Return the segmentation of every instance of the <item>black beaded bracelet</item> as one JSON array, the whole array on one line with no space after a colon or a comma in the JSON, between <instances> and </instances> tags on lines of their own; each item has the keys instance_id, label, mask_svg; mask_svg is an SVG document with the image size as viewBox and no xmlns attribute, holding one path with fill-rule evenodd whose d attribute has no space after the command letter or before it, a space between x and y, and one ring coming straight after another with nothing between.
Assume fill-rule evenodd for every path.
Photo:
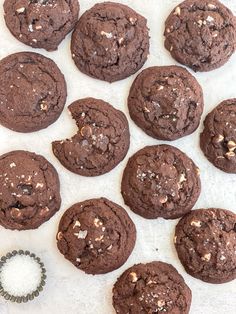
<instances>
[{"instance_id":1,"label":"black beaded bracelet","mask_svg":"<svg viewBox=\"0 0 236 314\"><path fill-rule=\"evenodd\" d=\"M14 251L8 253L4 256L1 257L0 262L0 295L6 299L12 302L23 303L33 300L36 296L37 298L45 285L46 275L46 270L43 263L42 262L39 257L38 258L35 254L28 251L18 250L19 251L14 250ZM41 276L40 281L36 288L33 292L27 293L23 295L16 295L9 293L10 292L4 287L4 283L2 279L2 276L4 272L4 268L6 267L7 263L18 255L21 256L26 256L32 259L33 262L37 263L40 273L41 271Z\"/></svg>"}]
</instances>

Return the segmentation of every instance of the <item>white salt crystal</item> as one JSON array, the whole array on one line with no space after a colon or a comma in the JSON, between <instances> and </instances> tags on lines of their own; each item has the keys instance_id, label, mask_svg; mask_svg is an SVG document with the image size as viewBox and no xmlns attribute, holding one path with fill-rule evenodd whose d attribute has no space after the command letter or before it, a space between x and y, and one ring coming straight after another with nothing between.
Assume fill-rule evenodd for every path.
<instances>
[{"instance_id":1,"label":"white salt crystal","mask_svg":"<svg viewBox=\"0 0 236 314\"><path fill-rule=\"evenodd\" d=\"M0 275L0 280L2 284L3 289L10 294L14 296L25 296L29 293L34 292L40 284L41 280L41 274L42 274L40 266L32 257L24 255L16 255L6 261L2 268Z\"/></svg>"},{"instance_id":2,"label":"white salt crystal","mask_svg":"<svg viewBox=\"0 0 236 314\"><path fill-rule=\"evenodd\" d=\"M33 25L31 24L28 26L28 30L31 32L35 31L33 29Z\"/></svg>"}]
</instances>

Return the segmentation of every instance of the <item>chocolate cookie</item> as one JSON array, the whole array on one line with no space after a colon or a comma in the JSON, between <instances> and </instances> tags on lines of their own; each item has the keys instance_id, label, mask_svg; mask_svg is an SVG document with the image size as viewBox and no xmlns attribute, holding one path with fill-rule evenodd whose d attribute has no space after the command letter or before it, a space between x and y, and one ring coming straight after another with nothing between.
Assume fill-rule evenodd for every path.
<instances>
[{"instance_id":1,"label":"chocolate cookie","mask_svg":"<svg viewBox=\"0 0 236 314\"><path fill-rule=\"evenodd\" d=\"M61 202L60 193L60 185L58 175L54 167L43 157L27 151L13 151L0 156L0 224L6 228L19 230L36 229L43 223L51 218L60 207Z\"/></svg>"},{"instance_id":2,"label":"chocolate cookie","mask_svg":"<svg viewBox=\"0 0 236 314\"><path fill-rule=\"evenodd\" d=\"M215 109L208 114L204 122L204 129L200 136L200 144L201 148L208 160L212 163L217 167L222 170L229 173L236 173L236 99L230 99L224 101L218 105Z\"/></svg>"},{"instance_id":3,"label":"chocolate cookie","mask_svg":"<svg viewBox=\"0 0 236 314\"><path fill-rule=\"evenodd\" d=\"M39 54L30 52L22 52L10 55L0 61L0 123L9 129L20 132L33 132L47 127L58 119L64 107L67 94L64 77L55 63L51 60Z\"/></svg>"},{"instance_id":4,"label":"chocolate cookie","mask_svg":"<svg viewBox=\"0 0 236 314\"><path fill-rule=\"evenodd\" d=\"M128 121L123 113L104 101L92 98L86 98L73 102L68 108L79 129L76 135L69 139L62 141L56 141L52 143L53 150L54 154L67 169L75 173L85 176L97 176L108 172L114 168L117 164L121 162L126 155L129 147L130 139Z\"/></svg>"},{"instance_id":5,"label":"chocolate cookie","mask_svg":"<svg viewBox=\"0 0 236 314\"><path fill-rule=\"evenodd\" d=\"M130 218L124 209L118 205L104 198L88 200L74 205L65 212L60 222L57 237L57 244L58 248L63 255L78 268L89 274L103 274L115 270L125 263L132 251L134 247L136 239L136 231L135 226Z\"/></svg>"},{"instance_id":6,"label":"chocolate cookie","mask_svg":"<svg viewBox=\"0 0 236 314\"><path fill-rule=\"evenodd\" d=\"M138 264L131 267L122 274L114 286L113 291L113 305L117 313L144 314L156 313L163 312L173 314L189 314L192 296L191 291L185 282L183 278L172 265L161 262L152 262L145 264Z\"/></svg>"},{"instance_id":7,"label":"chocolate cookie","mask_svg":"<svg viewBox=\"0 0 236 314\"><path fill-rule=\"evenodd\" d=\"M236 278L236 215L232 212L221 209L211 208L209 209L200 209L192 211L180 220L176 227L175 246L181 262L189 274L204 281L217 284L230 281Z\"/></svg>"},{"instance_id":8,"label":"chocolate cookie","mask_svg":"<svg viewBox=\"0 0 236 314\"><path fill-rule=\"evenodd\" d=\"M178 218L191 210L199 196L201 188L199 174L199 170L191 159L177 148L167 145L158 145L154 146L148 146L140 150L130 158L123 174L121 190L125 203L136 213L146 218L151 219L162 217L166 219L173 219Z\"/></svg>"},{"instance_id":9,"label":"chocolate cookie","mask_svg":"<svg viewBox=\"0 0 236 314\"><path fill-rule=\"evenodd\" d=\"M199 124L203 109L203 95L201 87L196 80L188 71L181 67L175 66L170 66L156 67L158 66L144 69L135 80L131 88L128 100L128 104L130 115L134 122L149 135L155 138L163 140L174 140L190 134L195 131Z\"/></svg>"},{"instance_id":10,"label":"chocolate cookie","mask_svg":"<svg viewBox=\"0 0 236 314\"><path fill-rule=\"evenodd\" d=\"M49 51L56 50L58 46L65 37L74 27L78 19L79 9L79 5L78 0L5 0L4 5L5 21L8 28L15 38L22 42L35 48L43 48Z\"/></svg>"},{"instance_id":11,"label":"chocolate cookie","mask_svg":"<svg viewBox=\"0 0 236 314\"><path fill-rule=\"evenodd\" d=\"M110 82L112 82L123 79L131 75L140 69L146 61L149 51L149 36L145 18L127 6L117 3L106 2L97 4L83 14L78 23L73 33L71 45L72 56L76 65L80 71L92 77Z\"/></svg>"},{"instance_id":12,"label":"chocolate cookie","mask_svg":"<svg viewBox=\"0 0 236 314\"><path fill-rule=\"evenodd\" d=\"M235 50L236 44L236 22L235 18L230 10L217 0L205 1L207 0L186 0L176 7L167 18L165 26L165 46L167 50L169 50L173 58L179 62L190 67L195 71L208 71L216 69L226 63Z\"/></svg>"}]
</instances>

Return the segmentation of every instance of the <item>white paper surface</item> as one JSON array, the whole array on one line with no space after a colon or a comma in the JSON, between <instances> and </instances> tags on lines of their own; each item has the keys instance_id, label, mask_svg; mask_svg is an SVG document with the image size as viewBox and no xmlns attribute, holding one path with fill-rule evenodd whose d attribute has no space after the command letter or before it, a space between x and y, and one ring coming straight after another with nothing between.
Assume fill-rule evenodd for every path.
<instances>
[{"instance_id":1,"label":"white paper surface","mask_svg":"<svg viewBox=\"0 0 236 314\"><path fill-rule=\"evenodd\" d=\"M61 187L62 205L60 211L48 222L44 224L37 230L20 232L8 230L0 227L0 256L14 249L27 249L39 255L42 259L47 269L47 284L41 296L28 304L13 304L0 297L0 314L67 314L111 314L115 313L112 306L112 287L118 276L126 269L135 263L159 260L173 264L182 275L192 290L193 297L191 309L191 314L231 314L236 313L236 281L221 285L208 284L187 275L177 257L173 244L173 233L177 221L166 221L162 219L152 220L146 220L133 213L124 204L120 192L120 185L122 173L128 159L133 153L146 145L152 145L161 143L142 132L129 118L126 101L130 86L136 75L122 81L111 84L90 78L78 71L71 58L70 49L70 34L59 47L58 51L48 53L40 49L32 49L17 41L10 33L4 24L2 5L4 1L0 0L0 58L19 51L35 51L53 59L58 65L64 74L67 82L68 90L67 106L74 100L89 96L103 99L126 113L130 123L131 137L131 146L127 156L121 164L108 174L94 178L81 177L66 170L53 155L51 149L51 144L53 140L71 137L76 131L76 126L69 115L66 108L57 122L44 130L30 134L22 134L13 132L0 126L0 154L17 149L29 150L43 155L57 168L60 177ZM109 274L97 276L87 275L77 269L61 255L57 249L55 238L58 224L61 216L67 208L76 202L95 197L106 197L126 208L137 227L137 240L135 248L131 256L123 267ZM181 149L191 157L201 169L202 192L195 208L222 207L236 212L236 175L227 174L217 169L206 160L199 147L199 134L202 128L202 122L200 127L194 134L170 143ZM150 56L144 67L176 64L164 47L163 42L164 21L173 8L180 0L120 0L119 2L130 6L148 19L148 25L150 29L151 43ZM236 53L226 65L212 72L195 74L204 90L205 106L203 117L222 100L236 96ZM103 1L91 0L80 0L81 8L81 14L96 3ZM228 5L236 15L236 0L224 0L224 4Z\"/></svg>"}]
</instances>

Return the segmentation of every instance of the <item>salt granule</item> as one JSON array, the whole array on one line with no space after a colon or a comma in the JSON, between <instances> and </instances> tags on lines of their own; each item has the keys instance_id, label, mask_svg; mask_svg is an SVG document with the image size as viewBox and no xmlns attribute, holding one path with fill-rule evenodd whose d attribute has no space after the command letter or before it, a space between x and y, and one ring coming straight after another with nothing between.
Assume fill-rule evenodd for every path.
<instances>
[{"instance_id":1,"label":"salt granule","mask_svg":"<svg viewBox=\"0 0 236 314\"><path fill-rule=\"evenodd\" d=\"M11 295L16 296L25 296L29 293L34 292L40 284L41 278L41 269L39 264L32 257L23 255L17 255L6 261L6 263L2 267L0 274L0 279L3 289Z\"/></svg>"}]
</instances>

